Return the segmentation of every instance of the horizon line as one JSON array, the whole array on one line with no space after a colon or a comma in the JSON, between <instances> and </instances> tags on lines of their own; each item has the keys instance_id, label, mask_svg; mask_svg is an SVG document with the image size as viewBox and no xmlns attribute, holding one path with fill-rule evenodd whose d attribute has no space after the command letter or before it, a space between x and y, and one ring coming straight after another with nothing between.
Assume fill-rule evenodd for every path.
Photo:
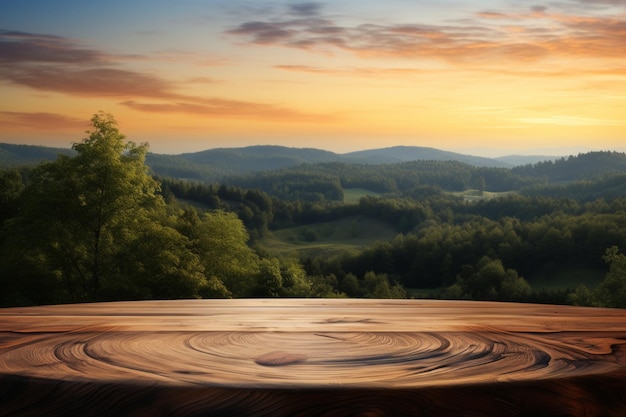
<instances>
[{"instance_id":1,"label":"horizon line","mask_svg":"<svg viewBox=\"0 0 626 417\"><path fill-rule=\"evenodd\" d=\"M473 148L457 148L449 149L426 146L400 144L382 147L369 148L340 152L319 147L301 146L290 146L278 144L262 143L239 146L220 146L204 148L197 150L188 150L180 152L156 152L151 150L152 146L149 142L139 142L131 141L137 143L146 143L148 146L148 153L158 155L169 155L176 156L203 152L215 150L228 150L243 149L257 147L272 147L288 149L315 150L327 152L339 155L347 155L352 153L399 148L404 148L427 149L445 152L455 153L461 155L489 159L493 159L518 156L537 157L559 157L574 156L581 154L595 152L611 152L626 153L626 148L621 148L605 149L576 146L570 146L543 148L506 150L501 148L489 148L485 147ZM0 141L0 144L36 147L55 149L72 149L71 143L68 147L29 143L20 143ZM485 152L489 152L490 156L486 155Z\"/></svg>"}]
</instances>

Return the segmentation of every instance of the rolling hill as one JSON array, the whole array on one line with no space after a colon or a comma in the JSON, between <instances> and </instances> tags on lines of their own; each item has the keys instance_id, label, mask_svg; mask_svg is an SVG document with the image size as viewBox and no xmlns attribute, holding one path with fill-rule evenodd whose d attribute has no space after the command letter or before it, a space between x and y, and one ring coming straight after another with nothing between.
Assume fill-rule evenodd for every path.
<instances>
[{"instance_id":1,"label":"rolling hill","mask_svg":"<svg viewBox=\"0 0 626 417\"><path fill-rule=\"evenodd\" d=\"M499 157L495 157L494 160L499 161L513 167L518 166L522 166L530 164L535 164L540 162L549 161L553 161L561 158L560 156L538 155L506 155Z\"/></svg>"},{"instance_id":2,"label":"rolling hill","mask_svg":"<svg viewBox=\"0 0 626 417\"><path fill-rule=\"evenodd\" d=\"M512 165L499 160L455 153L431 148L402 146L367 150L342 154L311 148L296 148L280 146L261 145L236 148L217 148L198 152L173 155L149 153L146 161L156 175L203 181L215 181L223 177L292 167L304 164L335 162L370 164L389 164L419 160L454 161L480 167L512 167ZM69 149L7 144L0 143L0 167L33 166L45 161L55 160L59 154L73 155L73 151Z\"/></svg>"},{"instance_id":3,"label":"rolling hill","mask_svg":"<svg viewBox=\"0 0 626 417\"><path fill-rule=\"evenodd\" d=\"M66 148L57 148L40 146L12 144L0 143L0 167L5 168L10 168L22 166L32 166L44 162L56 160L60 154L71 156L75 153L72 149Z\"/></svg>"},{"instance_id":4,"label":"rolling hill","mask_svg":"<svg viewBox=\"0 0 626 417\"><path fill-rule=\"evenodd\" d=\"M467 155L426 147L404 146L396 146L385 148L359 151L343 154L343 157L353 161L361 163L383 164L416 161L418 160L441 161L455 161L478 167L513 167L509 163L490 158Z\"/></svg>"},{"instance_id":5,"label":"rolling hill","mask_svg":"<svg viewBox=\"0 0 626 417\"><path fill-rule=\"evenodd\" d=\"M533 177L540 176L546 177L549 181L562 181L575 180L609 172L619 172L626 171L626 154L617 152L592 152L566 158L531 156L515 156L495 158L486 158L445 151L433 148L409 146L398 146L339 154L314 148L296 148L280 146L261 145L236 148L219 148L196 152L175 155L148 153L146 162L156 176L207 182L218 182L227 177L298 167L307 164L312 165L334 163L386 166L417 161L456 162L477 168L510 168L514 174ZM75 152L70 149L0 143L0 168L10 168L22 166L33 166L45 161L54 161L60 154L71 155Z\"/></svg>"}]
</instances>

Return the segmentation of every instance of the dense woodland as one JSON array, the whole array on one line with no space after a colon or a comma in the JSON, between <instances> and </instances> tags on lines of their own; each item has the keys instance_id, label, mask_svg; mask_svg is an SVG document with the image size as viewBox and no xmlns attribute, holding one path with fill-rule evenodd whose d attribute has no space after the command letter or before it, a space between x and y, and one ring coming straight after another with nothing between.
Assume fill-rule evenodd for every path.
<instances>
[{"instance_id":1,"label":"dense woodland","mask_svg":"<svg viewBox=\"0 0 626 417\"><path fill-rule=\"evenodd\" d=\"M73 146L73 152L33 167L15 166L0 170L0 306L113 300L226 297L430 297L560 303L626 308L626 256L620 250L626 247L626 155L614 152L596 152L512 168L478 167L453 161L417 161L374 165L339 161L302 164L281 169L224 177L212 183L153 174L146 162L148 146L126 141L112 116L100 113L93 116L88 137ZM277 231L307 226L301 240L313 242L321 238L315 225L353 218L355 237L368 221L382 222L395 231L395 237L357 248L332 248L323 252L275 253L263 243ZM588 286L552 281L564 271L577 271L589 275ZM359 201L346 201L347 190L362 189Z\"/></svg>"}]
</instances>

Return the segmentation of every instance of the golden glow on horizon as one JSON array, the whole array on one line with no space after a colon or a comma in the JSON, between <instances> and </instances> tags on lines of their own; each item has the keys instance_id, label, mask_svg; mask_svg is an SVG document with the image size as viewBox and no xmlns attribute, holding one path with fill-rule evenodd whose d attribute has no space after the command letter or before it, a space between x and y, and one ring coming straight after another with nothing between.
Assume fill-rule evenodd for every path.
<instances>
[{"instance_id":1,"label":"golden glow on horizon","mask_svg":"<svg viewBox=\"0 0 626 417\"><path fill-rule=\"evenodd\" d=\"M581 0L568 0L561 5L516 7L492 0L453 10L447 20L438 19L443 10L434 3L424 3L424 15L401 16L402 3L394 3L394 14L385 19L372 15L341 16L347 4L286 3L269 6L256 18L236 2L222 4L223 22L214 17L211 25L197 26L169 21L171 26L157 31L134 32L111 25L117 37L124 33L131 39L124 45L65 33L61 19L55 32L42 32L30 27L7 29L8 18L0 18L0 53L4 55L0 76L3 98L0 108L0 141L64 145L81 138L91 115L100 110L112 113L130 140L150 142L154 152L176 153L222 146L243 146L262 143L343 151L398 145L432 146L444 149L467 148L528 149L543 147L578 147L622 149L626 130L626 66L622 58L626 5L598 3L592 7ZM377 8L371 5L363 9L370 13Z\"/></svg>"}]
</instances>

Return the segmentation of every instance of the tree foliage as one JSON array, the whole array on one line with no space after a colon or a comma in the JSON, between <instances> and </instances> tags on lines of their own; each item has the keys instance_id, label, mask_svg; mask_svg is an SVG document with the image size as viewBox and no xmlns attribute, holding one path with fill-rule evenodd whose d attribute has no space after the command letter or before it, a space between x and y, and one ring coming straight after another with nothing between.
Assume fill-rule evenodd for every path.
<instances>
[{"instance_id":1,"label":"tree foliage","mask_svg":"<svg viewBox=\"0 0 626 417\"><path fill-rule=\"evenodd\" d=\"M19 224L28 235L37 237L33 250L46 257L50 269L57 271L65 286L71 300L79 301L100 299L103 286L117 286L112 271L117 269L116 259L120 250L135 238L136 229L141 225L151 221L150 214L156 210L164 209L164 202L157 193L159 189L158 183L151 178L144 163L147 146L124 141L125 137L120 133L112 116L100 112L91 119L93 130L87 131L88 137L73 146L77 154L73 157L62 156L55 162L43 164L32 171L30 183L23 192L23 208Z\"/></svg>"},{"instance_id":2,"label":"tree foliage","mask_svg":"<svg viewBox=\"0 0 626 417\"><path fill-rule=\"evenodd\" d=\"M419 289L440 297L518 301L559 302L612 307L625 307L626 257L616 248L626 246L626 192L623 154L597 153L512 169L474 167L457 162L423 161L378 166L343 163L305 164L298 167L225 180L212 184L166 178L153 179L145 163L149 146L126 141L113 117L101 112L93 116L87 137L73 145L72 153L30 169L0 171L0 304L9 305L128 299L206 297L409 297L410 290ZM325 238L315 224L343 219L359 219L360 228L370 219L385 223L398 233L395 238L358 248L338 249L330 256L302 252L289 255L270 253L262 244L277 229L300 226L300 240L314 246ZM605 280L594 288L580 287L550 291L534 289L534 279L547 269L555 270L572 264ZM344 189L354 187L372 191L357 202L343 200ZM483 198L470 202L452 192L472 188ZM491 198L491 192L518 190ZM604 163L608 169L598 170L597 163ZM555 178L569 182L554 184ZM549 276L540 279L551 285Z\"/></svg>"},{"instance_id":3,"label":"tree foliage","mask_svg":"<svg viewBox=\"0 0 626 417\"><path fill-rule=\"evenodd\" d=\"M531 288L527 281L518 275L517 271L510 269L506 269L500 260L494 260L487 257L483 257L478 264L476 268L466 266L458 277L456 283L447 290L453 298L466 298L480 300L491 300L514 301L522 300L530 294Z\"/></svg>"},{"instance_id":4,"label":"tree foliage","mask_svg":"<svg viewBox=\"0 0 626 417\"><path fill-rule=\"evenodd\" d=\"M254 254L246 245L247 233L239 220L231 213L214 213L192 220L181 215L172 215L159 192L161 187L149 174L145 161L147 146L125 141L112 116L100 112L91 119L93 129L87 132L88 137L73 146L77 156L60 156L57 161L41 165L32 171L30 182L21 194L19 214L7 228L3 246L13 257L3 257L4 284L7 296L25 303L95 301L95 300L227 296L232 294L226 284L239 288L239 279L255 268Z\"/></svg>"}]
</instances>

